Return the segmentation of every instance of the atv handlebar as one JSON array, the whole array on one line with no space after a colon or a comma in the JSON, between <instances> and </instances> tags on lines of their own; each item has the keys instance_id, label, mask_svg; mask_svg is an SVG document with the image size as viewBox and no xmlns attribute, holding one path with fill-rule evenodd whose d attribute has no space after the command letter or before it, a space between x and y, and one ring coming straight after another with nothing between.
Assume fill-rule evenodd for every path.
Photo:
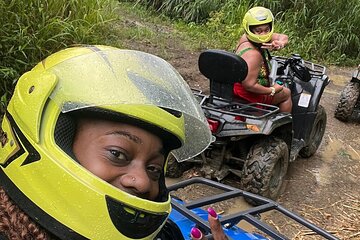
<instances>
[{"instance_id":1,"label":"atv handlebar","mask_svg":"<svg viewBox=\"0 0 360 240\"><path fill-rule=\"evenodd\" d=\"M272 85L276 83L282 85L286 83L289 85L291 85L294 78L295 77L302 81L307 82L311 80L312 74L310 73L310 69L306 66L305 61L297 54L293 54L292 56L286 59L284 58L275 57L270 61L271 67L271 71L269 77Z\"/></svg>"}]
</instances>

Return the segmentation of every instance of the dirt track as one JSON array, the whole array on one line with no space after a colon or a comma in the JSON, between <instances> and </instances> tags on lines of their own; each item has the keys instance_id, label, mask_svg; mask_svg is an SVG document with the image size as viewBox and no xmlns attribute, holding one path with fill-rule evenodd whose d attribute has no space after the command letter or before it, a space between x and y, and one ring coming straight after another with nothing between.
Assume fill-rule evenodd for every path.
<instances>
[{"instance_id":1,"label":"dirt track","mask_svg":"<svg viewBox=\"0 0 360 240\"><path fill-rule=\"evenodd\" d=\"M325 90L321 102L327 113L327 127L322 143L317 153L309 159L300 159L290 164L284 191L279 200L282 205L331 232L341 239L360 239L360 181L358 177L360 170L360 132L359 123L354 122L348 123L341 122L334 118L334 112L340 92L351 76L355 68L345 69L332 67L327 70L331 82ZM159 46L155 43L130 41L123 43L126 47L144 51L164 57L178 70L190 86L201 89L206 93L208 89L208 82L199 72L197 68L197 59L200 52L190 52L177 41L171 37L170 31L166 46ZM275 214L264 216L276 228L285 229L285 233L293 239L314 239L311 233L304 231L294 224ZM226 206L223 210L227 211Z\"/></svg>"}]
</instances>

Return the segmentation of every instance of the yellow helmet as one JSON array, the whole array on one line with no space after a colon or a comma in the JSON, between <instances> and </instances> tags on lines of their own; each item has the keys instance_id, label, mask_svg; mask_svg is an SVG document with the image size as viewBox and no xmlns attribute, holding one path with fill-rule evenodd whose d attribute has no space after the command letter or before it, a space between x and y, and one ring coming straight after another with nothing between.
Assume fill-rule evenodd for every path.
<instances>
[{"instance_id":1,"label":"yellow helmet","mask_svg":"<svg viewBox=\"0 0 360 240\"><path fill-rule=\"evenodd\" d=\"M262 7L253 7L246 13L243 19L242 24L243 27L249 40L256 43L265 43L270 41L272 37L274 30L273 24L274 18L272 13L269 9ZM251 27L259 25L268 24L269 22L271 29L267 34L260 35L258 34L254 34L251 30Z\"/></svg>"},{"instance_id":2,"label":"yellow helmet","mask_svg":"<svg viewBox=\"0 0 360 240\"><path fill-rule=\"evenodd\" d=\"M211 135L205 118L190 89L177 71L168 63L159 57L139 51L125 50L104 46L80 46L63 50L48 57L19 79L2 122L3 138L1 142L0 155L0 183L15 202L30 216L46 229L61 239L153 239L160 230L171 210L170 199L165 187L164 175L160 180L161 194L158 201L151 201L131 195L102 180L83 167L74 159L71 149L75 128L72 113L89 112L120 121L132 121L160 136L165 146L179 158L189 158L205 149L210 143Z\"/></svg>"}]
</instances>

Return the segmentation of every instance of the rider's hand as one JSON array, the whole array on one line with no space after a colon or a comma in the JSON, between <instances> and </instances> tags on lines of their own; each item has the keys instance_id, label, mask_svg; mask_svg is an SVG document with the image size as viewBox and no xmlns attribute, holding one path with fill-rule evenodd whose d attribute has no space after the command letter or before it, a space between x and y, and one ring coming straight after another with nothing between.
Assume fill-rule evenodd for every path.
<instances>
[{"instance_id":1,"label":"rider's hand","mask_svg":"<svg viewBox=\"0 0 360 240\"><path fill-rule=\"evenodd\" d=\"M217 214L214 209L210 207L209 209L208 207L208 219L213 237L214 240L227 240L229 239L225 234L223 230ZM201 232L198 228L194 227L191 231L191 236L192 240L205 240L207 239Z\"/></svg>"},{"instance_id":2,"label":"rider's hand","mask_svg":"<svg viewBox=\"0 0 360 240\"><path fill-rule=\"evenodd\" d=\"M283 90L283 86L276 83L272 86L275 88L275 94L276 94L282 91Z\"/></svg>"},{"instance_id":3,"label":"rider's hand","mask_svg":"<svg viewBox=\"0 0 360 240\"><path fill-rule=\"evenodd\" d=\"M263 43L261 47L261 48L265 49L274 50L279 50L285 47L284 43L282 41L278 40L275 40L270 43Z\"/></svg>"}]
</instances>

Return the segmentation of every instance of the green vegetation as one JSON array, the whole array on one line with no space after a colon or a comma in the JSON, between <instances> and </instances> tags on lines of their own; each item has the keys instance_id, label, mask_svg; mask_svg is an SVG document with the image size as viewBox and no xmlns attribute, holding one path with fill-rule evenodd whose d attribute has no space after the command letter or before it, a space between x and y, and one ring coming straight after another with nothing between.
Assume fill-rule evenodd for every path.
<instances>
[{"instance_id":1,"label":"green vegetation","mask_svg":"<svg viewBox=\"0 0 360 240\"><path fill-rule=\"evenodd\" d=\"M179 22L184 22L178 26L183 30L187 32L203 46L214 47L231 50L234 46L241 33L241 21L244 14L251 6L264 6L270 8L274 13L276 20L276 31L282 32L289 35L291 43L286 49L287 53L296 52L300 54L306 59L329 64L348 65L357 65L360 54L360 13L360 2L357 0L350 0L346 1L340 0L272 0L266 1L254 0L135 0L130 2L144 6Z\"/></svg>"},{"instance_id":2,"label":"green vegetation","mask_svg":"<svg viewBox=\"0 0 360 240\"><path fill-rule=\"evenodd\" d=\"M270 8L275 16L275 31L286 33L290 38L290 44L280 53L286 55L293 53L300 53L305 59L328 65L332 64L357 66L360 58L360 2L356 0L271 0L267 1L253 0L98 0L0 0L0 9L2 13L0 17L1 28L0 35L0 112L7 101L19 76L49 54L65 47L76 44L105 44L122 47L131 47L125 43L134 42L152 43L158 48L163 50L166 59L166 42L170 39L174 39L174 44L184 43L189 50L202 50L208 48L216 48L228 50L233 50L239 37L242 33L241 26L242 17L249 8L256 5L260 5ZM134 17L139 21L129 22L127 16Z\"/></svg>"},{"instance_id":3,"label":"green vegetation","mask_svg":"<svg viewBox=\"0 0 360 240\"><path fill-rule=\"evenodd\" d=\"M109 0L25 0L0 0L0 22L1 26L0 31L0 96L1 106L5 105L12 91L15 82L19 76L49 54L70 45L82 43L89 44L101 42L105 34L109 35L111 29L106 27L106 23L115 17L113 12L116 2Z\"/></svg>"}]
</instances>

